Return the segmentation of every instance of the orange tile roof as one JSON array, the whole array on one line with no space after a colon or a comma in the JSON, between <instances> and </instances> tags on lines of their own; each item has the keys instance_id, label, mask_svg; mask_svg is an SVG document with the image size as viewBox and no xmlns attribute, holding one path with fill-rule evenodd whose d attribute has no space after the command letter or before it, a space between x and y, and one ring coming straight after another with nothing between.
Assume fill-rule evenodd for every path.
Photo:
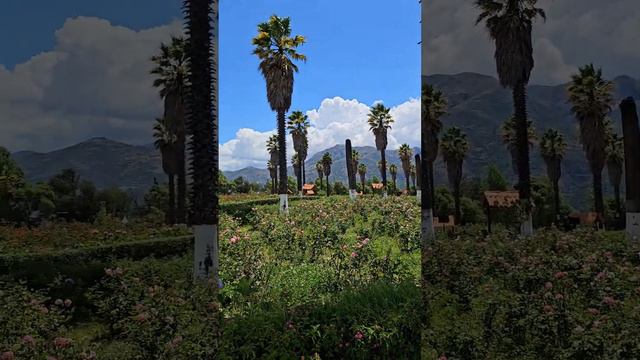
<instances>
[{"instance_id":1,"label":"orange tile roof","mask_svg":"<svg viewBox=\"0 0 640 360\"><path fill-rule=\"evenodd\" d=\"M516 205L519 200L519 191L485 191L484 194L484 203L490 207L507 208Z\"/></svg>"},{"instance_id":2,"label":"orange tile roof","mask_svg":"<svg viewBox=\"0 0 640 360\"><path fill-rule=\"evenodd\" d=\"M383 189L383 183L372 183L371 185L373 189L380 190L378 189Z\"/></svg>"},{"instance_id":3,"label":"orange tile roof","mask_svg":"<svg viewBox=\"0 0 640 360\"><path fill-rule=\"evenodd\" d=\"M303 190L315 190L316 186L315 184L304 184L303 186Z\"/></svg>"}]
</instances>

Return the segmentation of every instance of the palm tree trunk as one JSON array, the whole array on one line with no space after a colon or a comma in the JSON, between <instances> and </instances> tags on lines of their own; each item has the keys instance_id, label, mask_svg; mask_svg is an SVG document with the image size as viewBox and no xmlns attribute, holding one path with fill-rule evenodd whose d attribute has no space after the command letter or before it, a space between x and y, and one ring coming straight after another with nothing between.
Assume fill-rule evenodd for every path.
<instances>
[{"instance_id":1,"label":"palm tree trunk","mask_svg":"<svg viewBox=\"0 0 640 360\"><path fill-rule=\"evenodd\" d=\"M301 193L302 191L302 164L299 162L298 166L297 164L298 169L298 173L296 177L297 178L298 192Z\"/></svg>"},{"instance_id":2,"label":"palm tree trunk","mask_svg":"<svg viewBox=\"0 0 640 360\"><path fill-rule=\"evenodd\" d=\"M287 174L286 151L285 115L285 111L279 110L277 114L277 128L278 136L279 158L279 181L280 209L281 213L288 213L288 179Z\"/></svg>"},{"instance_id":3,"label":"palm tree trunk","mask_svg":"<svg viewBox=\"0 0 640 360\"><path fill-rule=\"evenodd\" d=\"M513 91L513 100L515 109L516 125L516 134L518 154L518 175L519 183L518 187L520 199L524 213L523 216L523 222L521 228L521 234L527 236L532 235L533 232L530 197L530 167L529 152L528 127L526 101L526 82L520 81L515 87Z\"/></svg>"},{"instance_id":4,"label":"palm tree trunk","mask_svg":"<svg viewBox=\"0 0 640 360\"><path fill-rule=\"evenodd\" d=\"M383 189L383 193L386 194L387 190L387 186L386 167L386 156L384 148L382 151L381 149L381 159L382 173Z\"/></svg>"},{"instance_id":5,"label":"palm tree trunk","mask_svg":"<svg viewBox=\"0 0 640 360\"><path fill-rule=\"evenodd\" d=\"M432 207L433 209L436 205L435 198L434 177L433 172L434 174L434 166L433 162L429 162L427 166L428 166L428 171L427 173L428 177L428 181L429 191Z\"/></svg>"},{"instance_id":6,"label":"palm tree trunk","mask_svg":"<svg viewBox=\"0 0 640 360\"><path fill-rule=\"evenodd\" d=\"M593 175L593 189L594 193L595 209L596 213L600 216L604 216L604 203L603 199L602 178L602 172L594 172Z\"/></svg>"},{"instance_id":7,"label":"palm tree trunk","mask_svg":"<svg viewBox=\"0 0 640 360\"><path fill-rule=\"evenodd\" d=\"M409 172L406 172L405 170L405 185L407 193L407 195L410 195L410 176Z\"/></svg>"},{"instance_id":8,"label":"palm tree trunk","mask_svg":"<svg viewBox=\"0 0 640 360\"><path fill-rule=\"evenodd\" d=\"M175 190L174 175L170 174L168 177L168 191L169 199L167 219L167 224L175 224L176 220L176 211Z\"/></svg>"},{"instance_id":9,"label":"palm tree trunk","mask_svg":"<svg viewBox=\"0 0 640 360\"><path fill-rule=\"evenodd\" d=\"M177 192L177 210L176 219L177 223L182 224L186 224L186 172L185 149L185 140L183 137L177 146L178 154Z\"/></svg>"},{"instance_id":10,"label":"palm tree trunk","mask_svg":"<svg viewBox=\"0 0 640 360\"><path fill-rule=\"evenodd\" d=\"M365 192L365 179L363 175L361 178L362 189L362 193L364 196Z\"/></svg>"},{"instance_id":11,"label":"palm tree trunk","mask_svg":"<svg viewBox=\"0 0 640 360\"><path fill-rule=\"evenodd\" d=\"M454 192L455 217L455 225L457 225L461 224L461 211L460 190L460 183L458 180L454 187L453 194Z\"/></svg>"},{"instance_id":12,"label":"palm tree trunk","mask_svg":"<svg viewBox=\"0 0 640 360\"><path fill-rule=\"evenodd\" d=\"M327 174L326 179L326 190L327 196L330 196L330 188L329 177Z\"/></svg>"},{"instance_id":13,"label":"palm tree trunk","mask_svg":"<svg viewBox=\"0 0 640 360\"><path fill-rule=\"evenodd\" d=\"M305 162L306 161L302 160L302 178L303 184L306 184L306 167Z\"/></svg>"},{"instance_id":14,"label":"palm tree trunk","mask_svg":"<svg viewBox=\"0 0 640 360\"><path fill-rule=\"evenodd\" d=\"M553 186L554 193L555 213L555 218L556 222L559 222L560 218L560 193L559 188L558 179L554 179Z\"/></svg>"},{"instance_id":15,"label":"palm tree trunk","mask_svg":"<svg viewBox=\"0 0 640 360\"><path fill-rule=\"evenodd\" d=\"M324 188L324 184L323 179L322 177L319 177L320 181L320 189Z\"/></svg>"},{"instance_id":16,"label":"palm tree trunk","mask_svg":"<svg viewBox=\"0 0 640 360\"><path fill-rule=\"evenodd\" d=\"M620 195L620 185L618 184L614 186L615 205L616 217L616 223L615 225L619 230L622 226L622 211Z\"/></svg>"}]
</instances>

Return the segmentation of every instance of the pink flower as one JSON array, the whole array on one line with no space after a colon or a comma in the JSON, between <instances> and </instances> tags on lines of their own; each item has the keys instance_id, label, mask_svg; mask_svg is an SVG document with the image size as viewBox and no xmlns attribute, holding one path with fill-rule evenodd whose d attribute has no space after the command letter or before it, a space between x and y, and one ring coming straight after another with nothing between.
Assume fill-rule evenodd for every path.
<instances>
[{"instance_id":1,"label":"pink flower","mask_svg":"<svg viewBox=\"0 0 640 360\"><path fill-rule=\"evenodd\" d=\"M59 337L54 339L54 345L59 348L66 348L70 346L72 342L72 340L68 338Z\"/></svg>"},{"instance_id":2,"label":"pink flower","mask_svg":"<svg viewBox=\"0 0 640 360\"><path fill-rule=\"evenodd\" d=\"M28 346L32 346L36 343L35 342L34 338L30 335L26 335L21 338L21 343L24 345Z\"/></svg>"},{"instance_id":3,"label":"pink flower","mask_svg":"<svg viewBox=\"0 0 640 360\"><path fill-rule=\"evenodd\" d=\"M107 275L111 277L115 274L114 273L112 269L107 268L108 269L105 269L106 276Z\"/></svg>"},{"instance_id":4,"label":"pink flower","mask_svg":"<svg viewBox=\"0 0 640 360\"><path fill-rule=\"evenodd\" d=\"M64 306L68 308L72 306L72 301L69 299L65 299L64 302Z\"/></svg>"},{"instance_id":5,"label":"pink flower","mask_svg":"<svg viewBox=\"0 0 640 360\"><path fill-rule=\"evenodd\" d=\"M561 300L565 298L564 297L562 294L559 293L555 295L555 299L557 300Z\"/></svg>"},{"instance_id":6,"label":"pink flower","mask_svg":"<svg viewBox=\"0 0 640 360\"><path fill-rule=\"evenodd\" d=\"M567 276L568 274L567 272L561 271L563 272L558 272L554 275L556 279L561 279Z\"/></svg>"},{"instance_id":7,"label":"pink flower","mask_svg":"<svg viewBox=\"0 0 640 360\"><path fill-rule=\"evenodd\" d=\"M0 360L14 360L15 358L15 356L13 352L11 351L7 351L1 354L3 355L0 356Z\"/></svg>"},{"instance_id":8,"label":"pink flower","mask_svg":"<svg viewBox=\"0 0 640 360\"><path fill-rule=\"evenodd\" d=\"M357 340L362 340L364 337L363 333L361 331L357 331L354 337Z\"/></svg>"},{"instance_id":9,"label":"pink flower","mask_svg":"<svg viewBox=\"0 0 640 360\"><path fill-rule=\"evenodd\" d=\"M230 244L236 244L238 242L239 238L237 236L233 236L229 241Z\"/></svg>"},{"instance_id":10,"label":"pink flower","mask_svg":"<svg viewBox=\"0 0 640 360\"><path fill-rule=\"evenodd\" d=\"M286 326L287 324L287 329L291 330L295 327L294 326L291 320L288 320Z\"/></svg>"},{"instance_id":11,"label":"pink flower","mask_svg":"<svg viewBox=\"0 0 640 360\"><path fill-rule=\"evenodd\" d=\"M135 316L135 320L139 322L143 322L147 320L149 317L150 316L146 313L142 313Z\"/></svg>"},{"instance_id":12,"label":"pink flower","mask_svg":"<svg viewBox=\"0 0 640 360\"><path fill-rule=\"evenodd\" d=\"M63 306L64 303L62 299L58 299L56 300L55 300L54 304L57 306Z\"/></svg>"},{"instance_id":13,"label":"pink flower","mask_svg":"<svg viewBox=\"0 0 640 360\"><path fill-rule=\"evenodd\" d=\"M601 312L597 309L593 308L588 308L586 311L592 315L594 315L594 316L599 314Z\"/></svg>"},{"instance_id":14,"label":"pink flower","mask_svg":"<svg viewBox=\"0 0 640 360\"><path fill-rule=\"evenodd\" d=\"M448 360L448 359L445 355L441 355L438 359L439 360Z\"/></svg>"},{"instance_id":15,"label":"pink flower","mask_svg":"<svg viewBox=\"0 0 640 360\"><path fill-rule=\"evenodd\" d=\"M178 335L172 339L169 343L168 346L173 349L180 345L183 339L182 336Z\"/></svg>"},{"instance_id":16,"label":"pink flower","mask_svg":"<svg viewBox=\"0 0 640 360\"><path fill-rule=\"evenodd\" d=\"M609 296L605 296L602 302L607 305L611 306L616 305L617 301L617 300L613 299L615 298Z\"/></svg>"},{"instance_id":17,"label":"pink flower","mask_svg":"<svg viewBox=\"0 0 640 360\"><path fill-rule=\"evenodd\" d=\"M606 278L607 275L605 271L602 271L597 274L595 279L597 280L601 280L605 278Z\"/></svg>"},{"instance_id":18,"label":"pink flower","mask_svg":"<svg viewBox=\"0 0 640 360\"><path fill-rule=\"evenodd\" d=\"M368 237L367 239L366 237L362 242L363 245L367 245L369 241Z\"/></svg>"},{"instance_id":19,"label":"pink flower","mask_svg":"<svg viewBox=\"0 0 640 360\"><path fill-rule=\"evenodd\" d=\"M553 288L553 284L550 282L546 282L544 287L545 287L546 290L549 290Z\"/></svg>"},{"instance_id":20,"label":"pink flower","mask_svg":"<svg viewBox=\"0 0 640 360\"><path fill-rule=\"evenodd\" d=\"M350 256L353 258L357 257L359 255L355 252L352 252Z\"/></svg>"},{"instance_id":21,"label":"pink flower","mask_svg":"<svg viewBox=\"0 0 640 360\"><path fill-rule=\"evenodd\" d=\"M545 305L543 308L544 313L548 315L549 315L553 314L554 310L553 306L549 305Z\"/></svg>"}]
</instances>

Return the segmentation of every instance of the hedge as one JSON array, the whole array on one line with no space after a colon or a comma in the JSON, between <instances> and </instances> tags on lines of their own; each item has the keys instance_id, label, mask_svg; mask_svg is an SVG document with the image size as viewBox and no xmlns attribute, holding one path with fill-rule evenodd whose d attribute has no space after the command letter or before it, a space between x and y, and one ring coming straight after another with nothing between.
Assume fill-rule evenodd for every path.
<instances>
[{"instance_id":1,"label":"hedge","mask_svg":"<svg viewBox=\"0 0 640 360\"><path fill-rule=\"evenodd\" d=\"M275 205L279 204L279 197L271 198L254 200L237 202L232 202L220 204L220 211L238 219L243 223L247 223L251 214L253 209L258 206L269 205ZM316 197L306 197L290 196L288 201L293 202L303 200L313 200L318 198Z\"/></svg>"}]
</instances>

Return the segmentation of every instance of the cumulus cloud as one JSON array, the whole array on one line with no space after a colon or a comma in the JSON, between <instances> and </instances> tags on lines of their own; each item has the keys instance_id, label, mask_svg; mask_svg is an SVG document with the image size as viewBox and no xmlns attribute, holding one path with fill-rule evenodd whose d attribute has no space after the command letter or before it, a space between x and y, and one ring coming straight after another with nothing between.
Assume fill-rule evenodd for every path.
<instances>
[{"instance_id":1,"label":"cumulus cloud","mask_svg":"<svg viewBox=\"0 0 640 360\"><path fill-rule=\"evenodd\" d=\"M534 28L534 52L536 63L531 79L531 83L552 85L568 81L571 73L576 71L577 67L591 62L603 67L606 76L612 77L623 74L640 78L640 69L636 66L640 60L640 47L636 46L637 42L637 33L640 28L640 7L637 0L541 0L537 3L547 12L547 22L537 21ZM494 47L483 24L474 25L478 12L472 0L433 0L427 2L427 40L428 56L426 60L429 74L442 73L449 74L469 71L493 75L496 73L493 58Z\"/></svg>"},{"instance_id":2,"label":"cumulus cloud","mask_svg":"<svg viewBox=\"0 0 640 360\"><path fill-rule=\"evenodd\" d=\"M375 146L374 139L367 123L367 117L370 106L353 99L343 99L341 96L323 100L318 108L307 111L311 126L309 130L309 154L311 155L344 142L348 137L352 142L352 146ZM265 145L269 136L276 133L275 130L260 132L250 129L240 129L236 134L235 138L221 145L220 150L220 166L225 170L235 170L248 166L264 168L269 158ZM391 107L391 114L394 119L394 123L389 134L389 149L397 148L403 143L408 143L413 146L419 146L420 107L418 99L410 99L404 103ZM293 153L291 136L287 135L287 152L289 159Z\"/></svg>"},{"instance_id":3,"label":"cumulus cloud","mask_svg":"<svg viewBox=\"0 0 640 360\"><path fill-rule=\"evenodd\" d=\"M0 143L12 150L25 149L43 151L85 140L97 134L130 143L147 143L151 141L150 130L153 120L163 109L156 89L151 86L153 79L149 72L152 66L149 59L157 50L159 43L167 41L171 35L181 35L182 25L177 21L164 26L138 31L110 24L107 20L88 17L68 19L55 34L56 43L53 49L35 56L10 71L0 65L0 115L3 121Z\"/></svg>"}]
</instances>

